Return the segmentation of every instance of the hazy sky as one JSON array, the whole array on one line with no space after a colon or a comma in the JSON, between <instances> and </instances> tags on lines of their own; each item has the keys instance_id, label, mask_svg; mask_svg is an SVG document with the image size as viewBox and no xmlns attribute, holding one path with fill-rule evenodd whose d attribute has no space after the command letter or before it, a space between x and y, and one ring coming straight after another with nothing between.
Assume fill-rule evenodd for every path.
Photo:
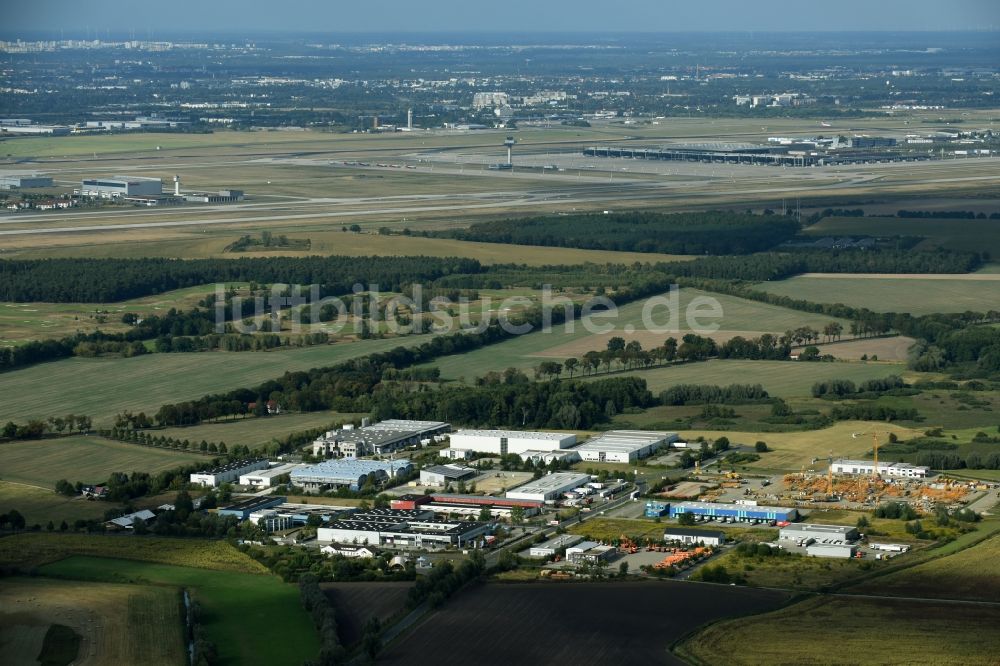
<instances>
[{"instance_id":1,"label":"hazy sky","mask_svg":"<svg viewBox=\"0 0 1000 666\"><path fill-rule=\"evenodd\" d=\"M680 31L935 30L1000 29L1000 0L624 0L345 0L167 0L154 3L142 0L0 0L0 31L9 34L20 30L113 31L134 30L137 37L189 29L209 32L274 30L328 32L382 32L515 31L519 32L588 31Z\"/></svg>"}]
</instances>

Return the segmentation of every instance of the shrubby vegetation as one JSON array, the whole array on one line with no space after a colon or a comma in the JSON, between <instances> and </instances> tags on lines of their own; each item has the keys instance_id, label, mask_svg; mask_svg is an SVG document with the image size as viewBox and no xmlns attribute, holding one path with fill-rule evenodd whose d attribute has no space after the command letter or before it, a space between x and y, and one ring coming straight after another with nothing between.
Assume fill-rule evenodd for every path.
<instances>
[{"instance_id":1,"label":"shrubby vegetation","mask_svg":"<svg viewBox=\"0 0 1000 666\"><path fill-rule=\"evenodd\" d=\"M282 578L285 582L296 582L307 576L315 577L319 582L339 581L405 581L414 580L416 576L415 569L411 563L401 570L394 571L389 568L388 558L383 555L371 559L357 558L347 558L340 556L328 557L317 549L288 546L262 548L247 546L245 552Z\"/></svg>"},{"instance_id":2,"label":"shrubby vegetation","mask_svg":"<svg viewBox=\"0 0 1000 666\"><path fill-rule=\"evenodd\" d=\"M892 375L887 377L868 380L857 386L850 380L834 379L817 382L812 386L811 392L814 397L840 398L849 397L856 397L860 394L871 396L892 392L905 387L903 379L897 375Z\"/></svg>"},{"instance_id":3,"label":"shrubby vegetation","mask_svg":"<svg viewBox=\"0 0 1000 666\"><path fill-rule=\"evenodd\" d=\"M449 561L445 560L437 562L428 574L417 579L415 584L408 593L407 604L409 608L415 608L425 601L429 603L432 608L438 608L452 595L468 583L476 579L486 571L485 560L480 551L474 551L470 557L456 566Z\"/></svg>"}]
</instances>

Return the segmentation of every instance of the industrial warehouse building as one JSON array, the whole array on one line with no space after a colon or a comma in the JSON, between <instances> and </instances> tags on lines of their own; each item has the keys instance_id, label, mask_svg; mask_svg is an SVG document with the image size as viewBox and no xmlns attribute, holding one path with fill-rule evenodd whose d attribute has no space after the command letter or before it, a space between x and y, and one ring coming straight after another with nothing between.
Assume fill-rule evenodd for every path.
<instances>
[{"instance_id":1,"label":"industrial warehouse building","mask_svg":"<svg viewBox=\"0 0 1000 666\"><path fill-rule=\"evenodd\" d=\"M254 471L269 468L269 462L265 459L256 459L233 462L216 468L191 474L189 478L190 483L210 487L216 487L224 483L234 483L243 475Z\"/></svg>"},{"instance_id":2,"label":"industrial warehouse building","mask_svg":"<svg viewBox=\"0 0 1000 666\"><path fill-rule=\"evenodd\" d=\"M571 464L581 460L580 455L576 449L561 449L552 451L541 451L535 450L525 451L518 454L522 461L531 461L534 465L542 464L547 465L555 461Z\"/></svg>"},{"instance_id":3,"label":"industrial warehouse building","mask_svg":"<svg viewBox=\"0 0 1000 666\"><path fill-rule=\"evenodd\" d=\"M609 561L613 558L617 551L614 547L597 543L593 541L584 541L570 547L566 548L566 560L574 564L589 563L593 564L602 561Z\"/></svg>"},{"instance_id":4,"label":"industrial warehouse building","mask_svg":"<svg viewBox=\"0 0 1000 666\"><path fill-rule=\"evenodd\" d=\"M273 529L285 529L296 526L302 526L307 524L310 517L315 516L323 523L333 520L337 515L352 511L354 507L316 504L300 504L281 502L267 502L259 504L250 504L248 499L245 507L242 503L225 508L230 514L255 523L262 518L272 521L274 525L281 525ZM276 499L268 496L254 499L267 500ZM281 500L285 498L275 498Z\"/></svg>"},{"instance_id":5,"label":"industrial warehouse building","mask_svg":"<svg viewBox=\"0 0 1000 666\"><path fill-rule=\"evenodd\" d=\"M798 515L796 508L790 508L759 506L747 504L694 502L681 502L669 506L669 514L671 518L675 518L684 513L691 513L697 517L716 519L736 522L765 521L788 522L796 519Z\"/></svg>"},{"instance_id":6,"label":"industrial warehouse building","mask_svg":"<svg viewBox=\"0 0 1000 666\"><path fill-rule=\"evenodd\" d=\"M575 545L583 541L583 537L578 535L566 534L558 535L542 543L532 546L529 550L529 557L546 558L554 556L560 549L566 549Z\"/></svg>"},{"instance_id":7,"label":"industrial warehouse building","mask_svg":"<svg viewBox=\"0 0 1000 666\"><path fill-rule=\"evenodd\" d=\"M583 461L632 463L638 460L648 457L662 447L680 440L676 433L664 432L625 430L615 430L603 433L579 446L575 450Z\"/></svg>"},{"instance_id":8,"label":"industrial warehouse building","mask_svg":"<svg viewBox=\"0 0 1000 666\"><path fill-rule=\"evenodd\" d=\"M239 478L239 485L262 488L268 488L275 484L276 479L303 465L292 463L287 463L285 464L280 464L256 471L241 475Z\"/></svg>"},{"instance_id":9,"label":"industrial warehouse building","mask_svg":"<svg viewBox=\"0 0 1000 666\"><path fill-rule=\"evenodd\" d=\"M881 476L897 478L926 478L929 472L929 468L924 466L915 466L907 463L895 462L879 462L878 471ZM870 475L875 473L875 462L856 460L841 459L832 461L833 474Z\"/></svg>"},{"instance_id":10,"label":"industrial warehouse building","mask_svg":"<svg viewBox=\"0 0 1000 666\"><path fill-rule=\"evenodd\" d=\"M117 176L82 180L79 192L81 196L111 199L162 194L162 179L133 176Z\"/></svg>"},{"instance_id":11,"label":"industrial warehouse building","mask_svg":"<svg viewBox=\"0 0 1000 666\"><path fill-rule=\"evenodd\" d=\"M371 550L367 548L358 546L351 546L335 544L320 547L320 552L329 556L339 556L352 559L369 559L375 557L375 553Z\"/></svg>"},{"instance_id":12,"label":"industrial warehouse building","mask_svg":"<svg viewBox=\"0 0 1000 666\"><path fill-rule=\"evenodd\" d=\"M0 190L20 189L50 187L54 185L51 177L34 175L8 174L0 174Z\"/></svg>"},{"instance_id":13,"label":"industrial warehouse building","mask_svg":"<svg viewBox=\"0 0 1000 666\"><path fill-rule=\"evenodd\" d=\"M255 497L221 508L217 510L218 515L225 516L233 516L242 521L249 520L252 514L272 509L282 504L286 501L286 497L272 496Z\"/></svg>"},{"instance_id":14,"label":"industrial warehouse building","mask_svg":"<svg viewBox=\"0 0 1000 666\"><path fill-rule=\"evenodd\" d=\"M814 540L820 543L829 542L852 542L857 540L860 536L857 528L849 526L805 523L799 523L781 527L778 539L795 542Z\"/></svg>"},{"instance_id":15,"label":"industrial warehouse building","mask_svg":"<svg viewBox=\"0 0 1000 666\"><path fill-rule=\"evenodd\" d=\"M420 484L430 486L444 486L461 481L472 479L478 475L478 471L472 468L450 464L445 465L435 465L420 470Z\"/></svg>"},{"instance_id":16,"label":"industrial warehouse building","mask_svg":"<svg viewBox=\"0 0 1000 666\"><path fill-rule=\"evenodd\" d=\"M290 479L293 484L311 491L321 490L330 487L347 487L353 490L358 490L370 482L376 485L382 484L405 474L411 469L412 465L407 460L391 461L384 461L349 459L334 459L320 463L294 469L290 474Z\"/></svg>"},{"instance_id":17,"label":"industrial warehouse building","mask_svg":"<svg viewBox=\"0 0 1000 666\"><path fill-rule=\"evenodd\" d=\"M685 544L697 544L702 543L707 546L716 546L721 545L726 541L725 533L714 530L701 530L671 527L664 531L664 542L677 542Z\"/></svg>"},{"instance_id":18,"label":"industrial warehouse building","mask_svg":"<svg viewBox=\"0 0 1000 666\"><path fill-rule=\"evenodd\" d=\"M590 475L572 472L559 472L546 475L506 492L505 497L512 499L519 499L543 502L552 501L561 497L563 493L570 491L585 484L591 480Z\"/></svg>"},{"instance_id":19,"label":"industrial warehouse building","mask_svg":"<svg viewBox=\"0 0 1000 666\"><path fill-rule=\"evenodd\" d=\"M669 502L658 501L656 500L646 501L644 515L648 518L658 518L668 514L670 506Z\"/></svg>"},{"instance_id":20,"label":"industrial warehouse building","mask_svg":"<svg viewBox=\"0 0 1000 666\"><path fill-rule=\"evenodd\" d=\"M461 430L451 435L450 442L451 447L483 453L497 455L519 454L530 451L551 451L570 448L576 443L576 435L563 433L493 430Z\"/></svg>"},{"instance_id":21,"label":"industrial warehouse building","mask_svg":"<svg viewBox=\"0 0 1000 666\"><path fill-rule=\"evenodd\" d=\"M331 456L352 458L375 455L387 455L403 448L417 444L450 431L450 424L442 422L391 419L356 429L351 426L329 431L312 443L313 456Z\"/></svg>"},{"instance_id":22,"label":"industrial warehouse building","mask_svg":"<svg viewBox=\"0 0 1000 666\"><path fill-rule=\"evenodd\" d=\"M157 517L152 511L145 509L114 518L105 523L110 529L121 529L132 530L138 522L145 524Z\"/></svg>"},{"instance_id":23,"label":"industrial warehouse building","mask_svg":"<svg viewBox=\"0 0 1000 666\"><path fill-rule=\"evenodd\" d=\"M317 541L401 548L420 548L477 547L481 544L479 540L491 529L491 524L485 523L435 520L428 518L430 512L385 509L377 512L371 511L353 514L347 519L335 520L317 530Z\"/></svg>"},{"instance_id":24,"label":"industrial warehouse building","mask_svg":"<svg viewBox=\"0 0 1000 666\"><path fill-rule=\"evenodd\" d=\"M806 554L811 557L850 558L854 557L857 550L856 547L850 544L811 544L806 547Z\"/></svg>"},{"instance_id":25,"label":"industrial warehouse building","mask_svg":"<svg viewBox=\"0 0 1000 666\"><path fill-rule=\"evenodd\" d=\"M497 497L480 495L454 494L442 494L418 495L406 494L390 501L390 506L394 509L415 509L429 507L432 503L441 506L446 506L451 504L465 506L487 507L510 509L516 506L524 509L525 516L536 514L544 505L544 501L540 501Z\"/></svg>"},{"instance_id":26,"label":"industrial warehouse building","mask_svg":"<svg viewBox=\"0 0 1000 666\"><path fill-rule=\"evenodd\" d=\"M254 511L248 515L248 520L267 532L272 532L284 530L292 528L294 524L292 517L276 510L268 510Z\"/></svg>"},{"instance_id":27,"label":"industrial warehouse building","mask_svg":"<svg viewBox=\"0 0 1000 666\"><path fill-rule=\"evenodd\" d=\"M467 460L472 458L475 452L468 449L459 449L450 447L444 449L439 452L439 456L452 460Z\"/></svg>"}]
</instances>

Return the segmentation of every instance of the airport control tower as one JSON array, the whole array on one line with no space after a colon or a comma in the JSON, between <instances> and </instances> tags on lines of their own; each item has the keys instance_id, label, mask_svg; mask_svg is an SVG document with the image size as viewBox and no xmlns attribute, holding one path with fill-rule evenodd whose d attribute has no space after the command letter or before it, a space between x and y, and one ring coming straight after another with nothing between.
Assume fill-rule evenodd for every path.
<instances>
[{"instance_id":1,"label":"airport control tower","mask_svg":"<svg viewBox=\"0 0 1000 666\"><path fill-rule=\"evenodd\" d=\"M507 149L507 161L506 163L508 168L512 168L512 149L516 142L513 136L507 136L504 142L504 145Z\"/></svg>"}]
</instances>

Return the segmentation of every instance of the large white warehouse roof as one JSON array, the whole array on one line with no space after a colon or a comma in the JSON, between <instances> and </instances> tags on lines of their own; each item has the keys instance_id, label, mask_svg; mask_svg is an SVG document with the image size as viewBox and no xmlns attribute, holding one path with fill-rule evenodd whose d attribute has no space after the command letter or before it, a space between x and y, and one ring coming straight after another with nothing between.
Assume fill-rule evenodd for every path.
<instances>
[{"instance_id":1,"label":"large white warehouse roof","mask_svg":"<svg viewBox=\"0 0 1000 666\"><path fill-rule=\"evenodd\" d=\"M470 429L458 431L451 436L480 437L522 439L526 439L544 441L560 441L568 437L575 437L574 435L566 433L543 432L533 431L492 430L488 429Z\"/></svg>"}]
</instances>

